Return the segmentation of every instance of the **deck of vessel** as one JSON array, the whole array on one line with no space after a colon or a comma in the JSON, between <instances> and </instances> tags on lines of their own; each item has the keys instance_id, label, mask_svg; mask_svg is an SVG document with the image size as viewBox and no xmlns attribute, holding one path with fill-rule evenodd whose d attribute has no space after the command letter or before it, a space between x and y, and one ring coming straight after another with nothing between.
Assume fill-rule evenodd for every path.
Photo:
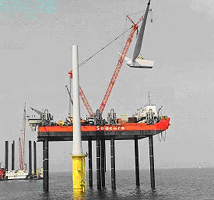
<instances>
[{"instance_id":1,"label":"deck of vessel","mask_svg":"<svg viewBox=\"0 0 214 200\"><path fill-rule=\"evenodd\" d=\"M151 125L149 125L145 123L126 123L119 125L106 125L102 126L82 125L81 128L81 136L83 141L91 140L95 140L99 138L103 138L106 140L111 140L109 139L113 138L116 140L131 140L135 138L137 136L138 139L142 139L147 137L150 135L155 135L167 130L170 124L169 123L170 119L168 118L163 118L165 119L161 119L158 123ZM38 141L44 141L45 138L48 138L48 141L72 141L73 139L73 126L40 126L38 130L38 138L37 136Z\"/></svg>"}]
</instances>

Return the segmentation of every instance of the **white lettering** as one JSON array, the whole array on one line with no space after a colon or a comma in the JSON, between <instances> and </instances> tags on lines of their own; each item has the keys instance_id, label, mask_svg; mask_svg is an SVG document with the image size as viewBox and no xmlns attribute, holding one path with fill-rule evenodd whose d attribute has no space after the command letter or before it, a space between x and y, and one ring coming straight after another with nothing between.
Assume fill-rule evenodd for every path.
<instances>
[{"instance_id":1,"label":"white lettering","mask_svg":"<svg viewBox=\"0 0 214 200\"><path fill-rule=\"evenodd\" d=\"M115 131L125 130L125 127L117 126L119 127L114 126L114 127L111 126L110 128L109 126L105 127L101 126L100 128L100 126L96 126L96 130L99 131L101 130L110 131L114 130Z\"/></svg>"}]
</instances>

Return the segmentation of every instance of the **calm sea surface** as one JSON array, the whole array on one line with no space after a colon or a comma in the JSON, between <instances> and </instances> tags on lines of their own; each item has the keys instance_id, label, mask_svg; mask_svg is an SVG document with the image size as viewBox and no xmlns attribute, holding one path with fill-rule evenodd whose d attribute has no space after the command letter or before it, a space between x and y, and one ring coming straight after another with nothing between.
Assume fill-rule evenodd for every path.
<instances>
[{"instance_id":1,"label":"calm sea surface","mask_svg":"<svg viewBox=\"0 0 214 200\"><path fill-rule=\"evenodd\" d=\"M155 200L214 200L214 169L207 168L209 169L161 169L155 171L156 185L156 189L152 190L150 187L150 183L149 170L140 170L140 177L141 187L135 187L135 175L134 171L117 171L116 173L117 185L116 183L117 188L114 192L111 188L110 179L110 172L106 172L106 187L100 191L97 191L96 184L96 172L94 172L94 189L87 188L86 198L91 200L106 199L124 199L130 200L134 199ZM12 181L0 181L0 199L5 200L10 199L27 200L60 199L72 199L72 185L71 174L66 172L67 173L50 173L49 184L49 193L47 194L42 191L43 184L42 180Z\"/></svg>"}]
</instances>

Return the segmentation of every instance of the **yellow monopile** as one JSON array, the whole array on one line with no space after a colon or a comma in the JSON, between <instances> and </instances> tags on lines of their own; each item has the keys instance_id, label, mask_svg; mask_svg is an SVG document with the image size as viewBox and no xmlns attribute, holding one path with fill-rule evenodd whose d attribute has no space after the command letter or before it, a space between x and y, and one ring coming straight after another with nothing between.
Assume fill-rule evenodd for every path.
<instances>
[{"instance_id":1,"label":"yellow monopile","mask_svg":"<svg viewBox=\"0 0 214 200\"><path fill-rule=\"evenodd\" d=\"M85 199L86 186L85 175L85 155L70 155L70 156L72 159L72 163L73 167L72 172L73 170L73 199L77 200L81 200Z\"/></svg>"}]
</instances>

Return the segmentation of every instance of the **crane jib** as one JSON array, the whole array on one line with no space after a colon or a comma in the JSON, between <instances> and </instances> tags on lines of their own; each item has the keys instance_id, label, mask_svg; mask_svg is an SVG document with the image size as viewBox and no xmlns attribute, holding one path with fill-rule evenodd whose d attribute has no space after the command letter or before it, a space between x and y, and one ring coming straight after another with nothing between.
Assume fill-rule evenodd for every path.
<instances>
[{"instance_id":1,"label":"crane jib","mask_svg":"<svg viewBox=\"0 0 214 200\"><path fill-rule=\"evenodd\" d=\"M113 75L111 79L108 87L105 94L103 99L100 105L100 109L99 109L101 113L103 112L110 95L113 87L115 83L118 76L119 72L121 68L126 55L132 40L135 32L137 28L138 27L134 24L131 30L131 32L127 40L124 48L119 59L115 70Z\"/></svg>"}]
</instances>

